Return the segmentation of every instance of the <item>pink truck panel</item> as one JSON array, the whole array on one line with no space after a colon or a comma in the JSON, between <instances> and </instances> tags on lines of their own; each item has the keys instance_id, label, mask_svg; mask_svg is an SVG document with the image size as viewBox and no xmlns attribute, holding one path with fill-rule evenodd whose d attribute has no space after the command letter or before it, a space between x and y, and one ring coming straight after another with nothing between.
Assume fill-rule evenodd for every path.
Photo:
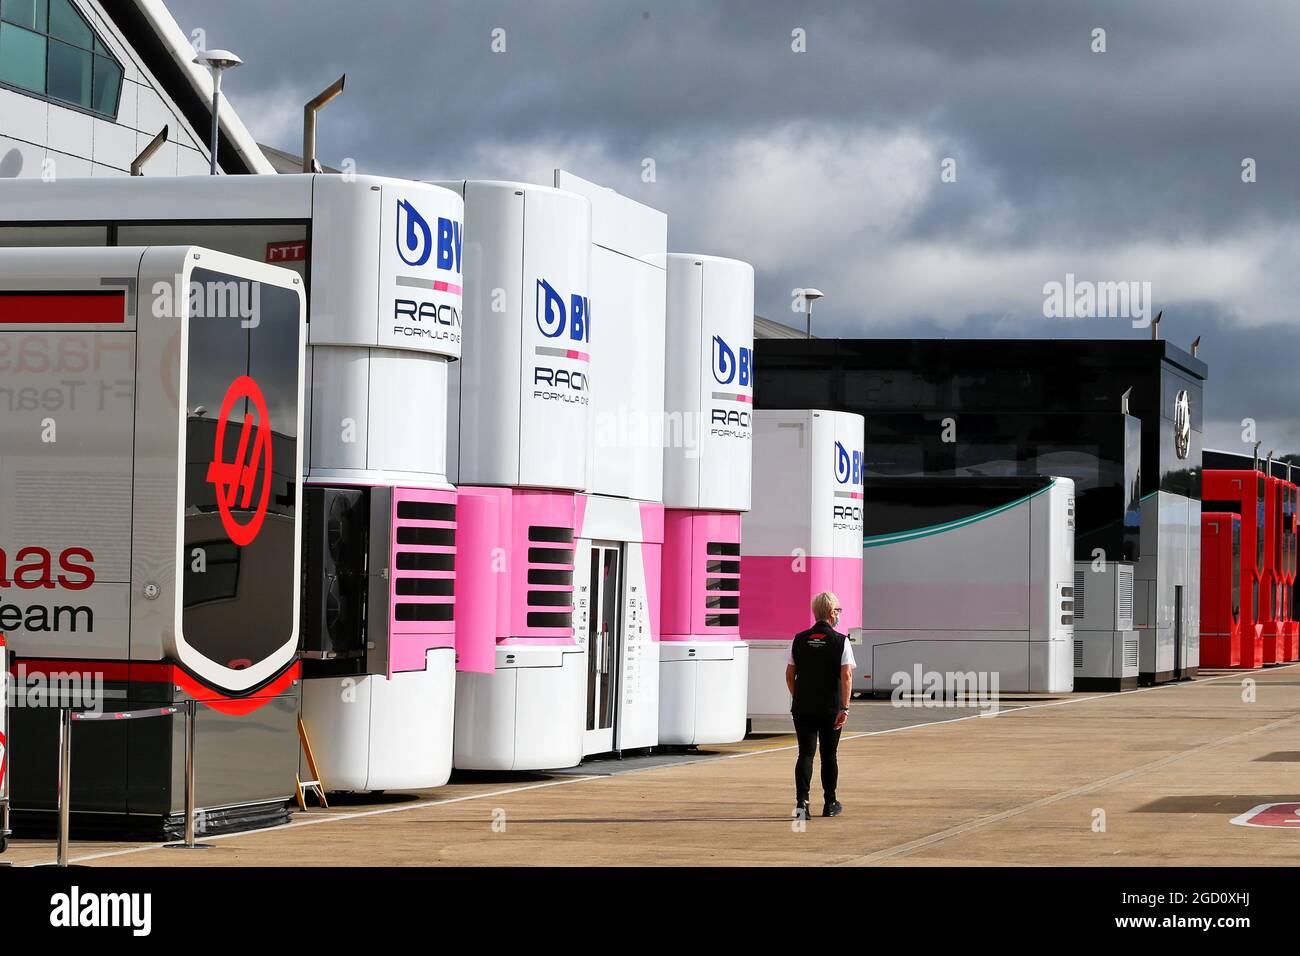
<instances>
[{"instance_id":1,"label":"pink truck panel","mask_svg":"<svg viewBox=\"0 0 1300 956\"><path fill-rule=\"evenodd\" d=\"M837 628L842 634L862 624L862 558L796 557L782 554L778 556L744 556L741 560L741 588L740 631L744 639L787 639L812 625L811 601L816 594L824 590L833 591L840 600L842 611Z\"/></svg>"},{"instance_id":2,"label":"pink truck panel","mask_svg":"<svg viewBox=\"0 0 1300 956\"><path fill-rule=\"evenodd\" d=\"M498 501L487 496L461 495L458 509L457 598L455 612L455 634L456 666L458 671L489 673L495 672L496 629L499 586L502 576L494 565L495 551L498 545L501 510Z\"/></svg>"},{"instance_id":3,"label":"pink truck panel","mask_svg":"<svg viewBox=\"0 0 1300 956\"><path fill-rule=\"evenodd\" d=\"M458 490L461 498L474 497L496 512L495 521L484 519L460 538L462 548L471 547L476 555L485 556L492 585L486 579L473 587L480 600L492 606L494 643L574 644L572 625L575 510L575 496L573 492L501 488L464 487Z\"/></svg>"},{"instance_id":4,"label":"pink truck panel","mask_svg":"<svg viewBox=\"0 0 1300 956\"><path fill-rule=\"evenodd\" d=\"M421 554L456 554L455 491L426 489L394 488L392 493L391 540L390 642L389 673L425 670L427 649L454 646L455 570L424 570L411 566ZM443 516L446 504L453 506L449 516Z\"/></svg>"},{"instance_id":5,"label":"pink truck panel","mask_svg":"<svg viewBox=\"0 0 1300 956\"><path fill-rule=\"evenodd\" d=\"M739 555L741 516L735 513L699 511L669 510L664 517L663 594L663 641L694 641L703 640L736 641L740 634L740 594L741 560Z\"/></svg>"}]
</instances>

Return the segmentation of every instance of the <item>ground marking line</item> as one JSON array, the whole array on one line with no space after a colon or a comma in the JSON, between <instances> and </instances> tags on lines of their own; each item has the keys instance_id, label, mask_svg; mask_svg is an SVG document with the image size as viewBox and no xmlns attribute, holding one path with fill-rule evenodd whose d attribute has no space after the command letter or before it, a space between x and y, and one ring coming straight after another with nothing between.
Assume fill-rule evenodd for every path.
<instances>
[{"instance_id":1,"label":"ground marking line","mask_svg":"<svg viewBox=\"0 0 1300 956\"><path fill-rule=\"evenodd\" d=\"M445 800L426 801L342 814L320 815L278 826L204 837L205 842L281 831L301 827L420 809L434 808L468 801L509 795L526 791L610 778L724 760L797 750L796 744L717 756L711 756L652 767L634 768L603 774L575 776L478 794L470 794ZM1121 699L1140 692L1168 689L1180 685L1169 683L1128 691L1121 694L1102 694L1043 703L1012 706L994 711L978 713L875 731L858 732L842 738L841 743L876 736L1029 710L1088 701ZM77 863L140 853L162 848L166 845L160 842L102 853L79 856L69 861ZM1241 675L1232 673L1193 682L1208 683L1226 679L1240 679ZM1283 668L1270 668L1271 673L1298 665L1289 665ZM32 862L27 866L49 865ZM1258 671L1243 671L1248 674Z\"/></svg>"},{"instance_id":2,"label":"ground marking line","mask_svg":"<svg viewBox=\"0 0 1300 956\"><path fill-rule=\"evenodd\" d=\"M577 783L600 778L592 776L575 776L569 778L541 782L485 793L465 795L444 800L416 802L341 814L328 814L308 817L287 824L237 832L202 837L203 842L230 839L264 833L273 833L335 821L355 819L391 813L442 806L471 800L502 796L525 791ZM72 858L70 862L81 862L133 854L162 848L167 844L161 842ZM28 866L48 865L32 863Z\"/></svg>"},{"instance_id":3,"label":"ground marking line","mask_svg":"<svg viewBox=\"0 0 1300 956\"><path fill-rule=\"evenodd\" d=\"M952 838L1061 801L1087 794L1164 767L1188 757L1271 730L1289 723L1300 721L1300 712L1260 726L1165 757L1157 761L1137 767L988 816L976 819L911 841L834 864L840 866L865 865L900 856L940 843Z\"/></svg>"}]
</instances>

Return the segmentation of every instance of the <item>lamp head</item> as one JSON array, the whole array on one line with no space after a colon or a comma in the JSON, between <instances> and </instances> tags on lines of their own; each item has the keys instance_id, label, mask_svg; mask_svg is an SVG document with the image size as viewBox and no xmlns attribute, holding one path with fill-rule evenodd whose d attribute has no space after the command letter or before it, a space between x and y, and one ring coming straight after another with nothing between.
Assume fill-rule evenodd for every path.
<instances>
[{"instance_id":1,"label":"lamp head","mask_svg":"<svg viewBox=\"0 0 1300 956\"><path fill-rule=\"evenodd\" d=\"M223 71L241 65L243 61L239 56L228 50L217 49L215 50L207 50L198 52L192 62L204 66L215 71Z\"/></svg>"}]
</instances>

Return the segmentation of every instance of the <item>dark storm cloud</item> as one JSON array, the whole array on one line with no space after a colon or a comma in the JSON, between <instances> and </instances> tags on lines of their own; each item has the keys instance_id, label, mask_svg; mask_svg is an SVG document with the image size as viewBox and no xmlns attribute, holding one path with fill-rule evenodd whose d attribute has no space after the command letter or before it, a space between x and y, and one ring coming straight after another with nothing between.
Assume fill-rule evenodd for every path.
<instances>
[{"instance_id":1,"label":"dark storm cloud","mask_svg":"<svg viewBox=\"0 0 1300 956\"><path fill-rule=\"evenodd\" d=\"M1205 229L1244 217L1294 214L1298 190L1284 171L1298 144L1292 95L1300 78L1294 47L1300 11L1293 3L1196 4L1180 3L927 2L860 4L598 2L355 3L341 2L221 3L175 0L169 5L185 28L205 27L211 44L238 46L249 62L230 84L237 103L240 89L296 91L301 100L337 72L349 71L351 86L322 129L322 149L339 156L367 152L368 161L415 173L432 161L455 165L478 140L578 137L633 152L655 137L723 137L796 118L839 124L910 125L933 131L974 177L996 179L1024 205L1037 229L1083 228L1101 242L1114 228ZM1247 196L1240 187L1239 163L1247 155L1261 161L1263 176ZM796 25L808 31L808 54L792 54L790 32ZM1089 52L1093 27L1107 29L1107 53ZM490 52L490 31L506 29L507 53Z\"/></svg>"},{"instance_id":2,"label":"dark storm cloud","mask_svg":"<svg viewBox=\"0 0 1300 956\"><path fill-rule=\"evenodd\" d=\"M557 0L397 3L171 0L169 6L185 30L203 27L210 45L231 47L247 60L226 86L254 135L296 152L302 102L341 71L349 73L348 91L322 115L321 154L328 162L354 156L363 171L418 177L526 176L563 164L670 213L672 247L745 257L758 266L758 310L790 323L790 289L816 283L829 293L816 312L821 333L984 335L1143 335L1115 319L1064 326L1041 315L1041 285L1070 271L1094 280L1151 279L1171 337L1183 343L1203 333L1213 376L1207 413L1211 443L1225 444L1241 418L1253 414L1285 450L1300 449L1300 437L1285 410L1300 407L1300 384L1289 370L1297 337L1291 322L1300 199L1295 91L1300 88L1300 6L1291 2L925 2L834 3ZM958 182L938 185L939 161L956 159ZM808 53L791 52L791 29L806 29ZM1258 183L1240 181L1245 156L1258 162ZM1092 29L1105 28L1107 53L1091 53ZM640 181L645 156L659 165L655 183ZM489 49L494 28L506 30L506 54Z\"/></svg>"}]
</instances>

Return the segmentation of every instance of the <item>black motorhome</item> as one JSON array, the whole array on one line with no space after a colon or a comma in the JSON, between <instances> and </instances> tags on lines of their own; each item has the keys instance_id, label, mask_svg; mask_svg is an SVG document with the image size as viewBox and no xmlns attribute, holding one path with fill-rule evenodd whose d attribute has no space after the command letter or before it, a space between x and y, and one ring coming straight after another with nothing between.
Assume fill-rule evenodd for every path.
<instances>
[{"instance_id":1,"label":"black motorhome","mask_svg":"<svg viewBox=\"0 0 1300 956\"><path fill-rule=\"evenodd\" d=\"M867 475L1055 475L1074 478L1078 495L1076 559L1090 568L1133 562L1133 622L1140 635L1139 671L1147 683L1194 675L1199 664L1199 515L1203 387L1209 371L1203 362L1168 342L1127 340L773 339L757 341L755 405L759 408L825 407L857 412L866 418L865 462Z\"/></svg>"}]
</instances>

